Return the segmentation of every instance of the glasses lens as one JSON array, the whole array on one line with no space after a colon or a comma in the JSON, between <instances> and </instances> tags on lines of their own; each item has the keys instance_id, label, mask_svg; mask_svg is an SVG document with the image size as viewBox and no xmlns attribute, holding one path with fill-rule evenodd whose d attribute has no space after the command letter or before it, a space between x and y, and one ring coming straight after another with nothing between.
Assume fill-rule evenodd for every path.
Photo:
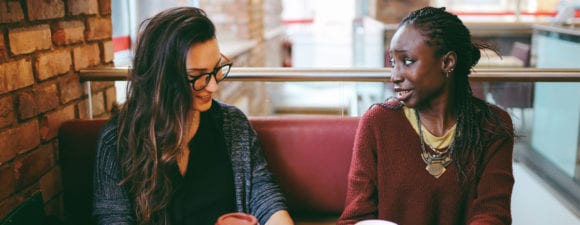
<instances>
[{"instance_id":1,"label":"glasses lens","mask_svg":"<svg viewBox=\"0 0 580 225\"><path fill-rule=\"evenodd\" d=\"M196 78L196 79L193 84L193 88L198 91L203 89L208 83L209 79L211 75L209 74L205 74Z\"/></svg>"},{"instance_id":2,"label":"glasses lens","mask_svg":"<svg viewBox=\"0 0 580 225\"><path fill-rule=\"evenodd\" d=\"M231 63L217 67L214 71L216 73L209 73L203 74L190 81L192 84L193 89L197 91L201 90L207 86L213 74L217 82L221 81L226 78L230 71L231 67Z\"/></svg>"},{"instance_id":3,"label":"glasses lens","mask_svg":"<svg viewBox=\"0 0 580 225\"><path fill-rule=\"evenodd\" d=\"M230 63L225 65L222 65L216 72L216 80L219 81L220 81L226 78L230 71L231 67Z\"/></svg>"}]
</instances>

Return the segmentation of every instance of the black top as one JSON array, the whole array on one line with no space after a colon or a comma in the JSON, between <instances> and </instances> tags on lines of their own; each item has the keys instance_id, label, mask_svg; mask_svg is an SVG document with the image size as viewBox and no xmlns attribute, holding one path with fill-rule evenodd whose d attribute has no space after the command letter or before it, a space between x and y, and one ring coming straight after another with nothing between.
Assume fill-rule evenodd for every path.
<instances>
[{"instance_id":1,"label":"black top","mask_svg":"<svg viewBox=\"0 0 580 225\"><path fill-rule=\"evenodd\" d=\"M201 224L214 225L218 217L223 214L235 211L234 181L231 161L226 149L223 133L218 128L210 115L206 112L202 112L200 118L200 123L197 132L193 138L189 143L190 155L185 175L182 177L176 165L173 171L173 182L175 190L169 209L172 225L196 225Z\"/></svg>"}]
</instances>

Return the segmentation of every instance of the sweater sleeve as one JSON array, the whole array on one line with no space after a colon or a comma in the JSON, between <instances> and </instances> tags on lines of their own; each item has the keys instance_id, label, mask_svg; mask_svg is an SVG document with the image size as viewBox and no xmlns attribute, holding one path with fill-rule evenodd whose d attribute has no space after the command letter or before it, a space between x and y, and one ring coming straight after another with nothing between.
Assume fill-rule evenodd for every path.
<instances>
[{"instance_id":1,"label":"sweater sleeve","mask_svg":"<svg viewBox=\"0 0 580 225\"><path fill-rule=\"evenodd\" d=\"M342 225L353 224L361 220L376 218L378 213L377 204L377 165L375 135L372 128L373 122L368 113L362 117L356 134L351 164L348 177L347 193L345 207L336 225Z\"/></svg>"},{"instance_id":2,"label":"sweater sleeve","mask_svg":"<svg viewBox=\"0 0 580 225\"><path fill-rule=\"evenodd\" d=\"M477 197L472 200L469 218L469 225L500 224L511 224L511 196L514 183L513 170L512 172L513 156L514 138L510 136L506 135L508 137L503 137L494 142L488 147L486 155L482 164L483 168L477 187ZM503 112L500 116L507 126L511 128L512 124L507 113Z\"/></svg>"},{"instance_id":3,"label":"sweater sleeve","mask_svg":"<svg viewBox=\"0 0 580 225\"><path fill-rule=\"evenodd\" d=\"M103 130L99 139L98 144L94 169L93 188L94 204L93 215L98 225L125 225L134 224L131 204L127 193L124 188L120 185L119 168L115 155L116 149L116 135L110 122Z\"/></svg>"},{"instance_id":4,"label":"sweater sleeve","mask_svg":"<svg viewBox=\"0 0 580 225\"><path fill-rule=\"evenodd\" d=\"M276 212L282 210L287 210L284 197L272 174L268 169L267 163L255 132L250 126L250 149L252 169L251 179L252 187L251 189L250 208L251 213L259 219L259 224L266 224L266 221Z\"/></svg>"},{"instance_id":5,"label":"sweater sleeve","mask_svg":"<svg viewBox=\"0 0 580 225\"><path fill-rule=\"evenodd\" d=\"M256 132L243 112L236 107L226 104L220 103L223 111L223 117L224 137L230 145L232 153L232 161L237 191L238 210L246 212L256 216L260 224L265 224L275 212L282 210L287 210L285 199L271 172L269 171L266 159L257 136Z\"/></svg>"}]
</instances>

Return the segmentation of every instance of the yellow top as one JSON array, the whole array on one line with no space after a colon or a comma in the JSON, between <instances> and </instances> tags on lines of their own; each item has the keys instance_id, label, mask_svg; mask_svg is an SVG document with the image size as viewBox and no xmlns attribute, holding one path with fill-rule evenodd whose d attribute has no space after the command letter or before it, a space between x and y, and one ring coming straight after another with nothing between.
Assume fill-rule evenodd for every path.
<instances>
[{"instance_id":1,"label":"yellow top","mask_svg":"<svg viewBox=\"0 0 580 225\"><path fill-rule=\"evenodd\" d=\"M456 126L458 124L454 124L452 128L447 131L443 136L439 137L434 135L430 132L423 126L421 126L423 133L425 143L433 149L437 150L447 148L452 142L454 138L455 134ZM419 134L417 119L414 109L409 108L407 107L403 107L404 112L406 117L416 132Z\"/></svg>"}]
</instances>

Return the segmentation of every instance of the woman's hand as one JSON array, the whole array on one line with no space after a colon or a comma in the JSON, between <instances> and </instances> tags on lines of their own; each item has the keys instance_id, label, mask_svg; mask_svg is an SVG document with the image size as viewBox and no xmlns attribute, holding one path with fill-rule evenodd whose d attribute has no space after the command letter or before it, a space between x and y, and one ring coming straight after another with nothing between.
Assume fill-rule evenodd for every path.
<instances>
[{"instance_id":1,"label":"woman's hand","mask_svg":"<svg viewBox=\"0 0 580 225\"><path fill-rule=\"evenodd\" d=\"M267 221L265 225L294 225L294 223L287 210L281 210L276 212L267 220Z\"/></svg>"}]
</instances>

